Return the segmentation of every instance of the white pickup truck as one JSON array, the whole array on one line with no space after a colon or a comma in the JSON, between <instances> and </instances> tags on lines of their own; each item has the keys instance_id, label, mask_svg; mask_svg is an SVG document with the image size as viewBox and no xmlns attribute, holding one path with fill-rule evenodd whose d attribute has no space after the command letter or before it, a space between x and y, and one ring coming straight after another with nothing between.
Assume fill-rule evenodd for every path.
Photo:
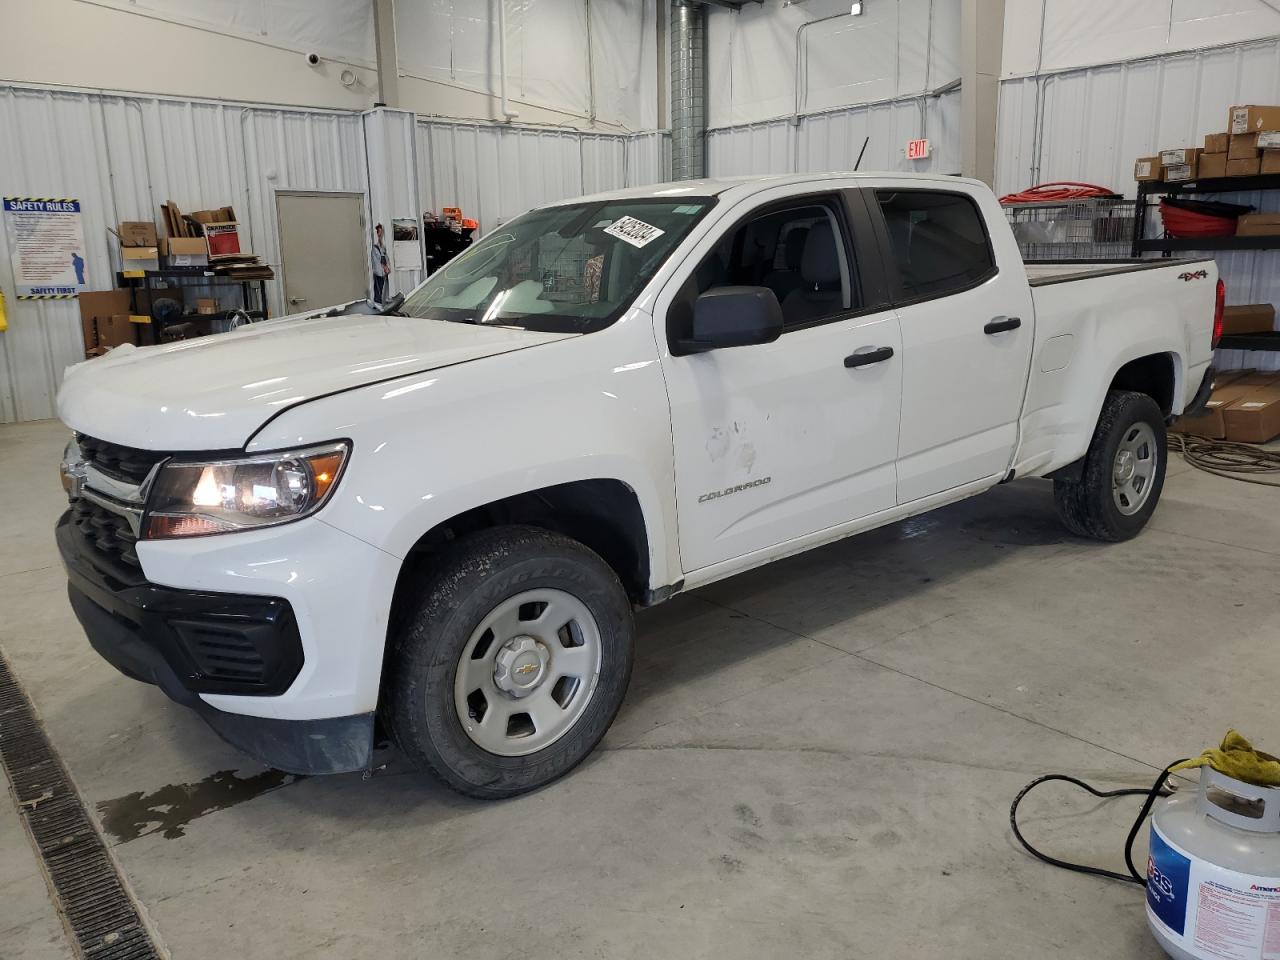
<instances>
[{"instance_id":1,"label":"white pickup truck","mask_svg":"<svg viewBox=\"0 0 1280 960\"><path fill-rule=\"evenodd\" d=\"M59 416L75 433L61 467L71 506L56 528L73 607L93 646L118 669L197 709L224 738L273 767L303 773L354 771L370 765L377 719L411 759L456 789L481 798L507 797L545 784L578 764L604 735L627 690L633 655L633 609L797 552L972 496L1015 477L1053 477L1057 511L1074 534L1117 541L1139 533L1158 501L1166 468L1165 423L1205 400L1223 292L1212 260L1024 265L999 204L980 182L903 174L832 174L661 184L545 206L504 224L405 297L255 325L221 336L112 353L71 368L59 393Z\"/></svg>"}]
</instances>

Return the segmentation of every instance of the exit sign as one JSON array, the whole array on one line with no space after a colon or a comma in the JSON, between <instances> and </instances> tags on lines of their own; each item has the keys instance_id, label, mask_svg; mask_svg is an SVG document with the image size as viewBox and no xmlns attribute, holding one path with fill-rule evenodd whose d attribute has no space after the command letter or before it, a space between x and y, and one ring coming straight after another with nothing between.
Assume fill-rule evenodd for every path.
<instances>
[{"instance_id":1,"label":"exit sign","mask_svg":"<svg viewBox=\"0 0 1280 960\"><path fill-rule=\"evenodd\" d=\"M930 144L928 139L915 139L908 141L906 148L906 157L910 160L914 160L927 159L930 154Z\"/></svg>"}]
</instances>

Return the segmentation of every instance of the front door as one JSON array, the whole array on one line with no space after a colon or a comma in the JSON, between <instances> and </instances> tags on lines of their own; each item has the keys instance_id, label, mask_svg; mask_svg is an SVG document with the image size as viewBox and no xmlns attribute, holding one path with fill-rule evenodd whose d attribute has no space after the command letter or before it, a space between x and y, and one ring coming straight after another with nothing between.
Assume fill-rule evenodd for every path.
<instances>
[{"instance_id":1,"label":"front door","mask_svg":"<svg viewBox=\"0 0 1280 960\"><path fill-rule=\"evenodd\" d=\"M881 211L897 287L894 293L902 329L902 409L898 467L898 503L904 504L981 480L1004 477L1018 439L1018 422L1024 398L1033 341L1033 307L1016 249L1012 251L1016 266L1001 272L974 194L955 189L882 188L869 195ZM1004 217L1000 208L991 199L986 217Z\"/></svg>"},{"instance_id":2,"label":"front door","mask_svg":"<svg viewBox=\"0 0 1280 960\"><path fill-rule=\"evenodd\" d=\"M696 267L684 281L668 314L669 347L685 335L697 294L720 285L765 286L780 299L785 331L774 343L663 357L663 364L671 406L681 558L684 570L691 571L752 553L893 507L901 375L901 342L897 317L885 302L874 257L857 238L870 242L869 222L859 194L832 193L760 204L694 254ZM871 349L883 360L862 363Z\"/></svg>"},{"instance_id":3,"label":"front door","mask_svg":"<svg viewBox=\"0 0 1280 960\"><path fill-rule=\"evenodd\" d=\"M366 297L370 288L372 233L365 229L364 197L357 193L280 191L276 196L287 314L332 306Z\"/></svg>"}]
</instances>

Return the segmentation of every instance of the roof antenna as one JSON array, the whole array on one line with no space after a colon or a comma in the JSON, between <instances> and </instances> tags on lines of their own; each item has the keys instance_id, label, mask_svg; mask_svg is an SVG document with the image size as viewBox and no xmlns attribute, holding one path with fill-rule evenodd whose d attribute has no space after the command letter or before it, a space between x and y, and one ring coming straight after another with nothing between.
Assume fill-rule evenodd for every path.
<instances>
[{"instance_id":1,"label":"roof antenna","mask_svg":"<svg viewBox=\"0 0 1280 960\"><path fill-rule=\"evenodd\" d=\"M864 138L864 142L860 151L854 167L855 173L859 168L869 141L869 136Z\"/></svg>"}]
</instances>

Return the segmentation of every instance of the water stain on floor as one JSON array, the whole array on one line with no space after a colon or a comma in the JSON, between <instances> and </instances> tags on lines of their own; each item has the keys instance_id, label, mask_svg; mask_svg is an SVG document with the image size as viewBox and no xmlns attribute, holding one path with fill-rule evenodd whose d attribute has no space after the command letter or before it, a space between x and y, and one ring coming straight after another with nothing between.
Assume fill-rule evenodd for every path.
<instances>
[{"instance_id":1,"label":"water stain on floor","mask_svg":"<svg viewBox=\"0 0 1280 960\"><path fill-rule=\"evenodd\" d=\"M97 807L104 829L121 844L159 831L165 838L175 839L185 835L185 827L198 818L242 803L305 778L275 770L267 770L245 777L240 777L237 770L224 770L212 774L198 782L166 785L150 793L135 792L118 798L99 802Z\"/></svg>"}]
</instances>

